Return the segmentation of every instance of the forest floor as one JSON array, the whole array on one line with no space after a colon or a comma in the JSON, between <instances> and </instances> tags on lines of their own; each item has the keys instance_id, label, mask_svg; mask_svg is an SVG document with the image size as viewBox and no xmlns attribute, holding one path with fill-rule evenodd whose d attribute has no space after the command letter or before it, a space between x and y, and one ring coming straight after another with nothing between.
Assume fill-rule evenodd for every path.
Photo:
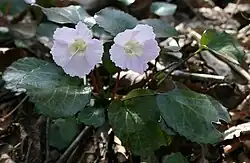
<instances>
[{"instance_id":1,"label":"forest floor","mask_svg":"<svg viewBox=\"0 0 250 163\"><path fill-rule=\"evenodd\" d=\"M228 110L232 120L230 124L224 125L223 130L229 130L229 134L216 146L208 145L200 145L191 142L180 136L176 136L169 147L165 147L156 151L156 155L160 158L167 153L179 151L188 158L190 163L250 163L250 85L246 84L249 79L247 75L241 74L237 68L224 62L207 51L203 51L207 55L200 55L192 57L176 71L172 72L172 79L181 82L194 91L211 95L221 102ZM82 130L71 145L63 151L59 151L53 147L48 148L47 136L49 119L36 113L34 108L34 104L28 101L28 97L24 94L16 94L4 88L4 82L0 80L0 163L15 163L66 162L71 163L82 162L86 163L97 162L130 162L124 154L124 147L117 145L115 149L110 146L112 139L107 135L102 135L103 131L107 130L107 126L98 129L88 126L82 126ZM220 31L224 31L235 36L244 48L246 55L244 59L244 70L250 73L250 2L246 0L231 1L223 0L209 0L205 1L201 0L178 0L172 2L178 5L176 13L172 16L161 17L170 23L182 35L175 41L169 39L164 43L171 44L178 44L180 51L167 56L165 63L168 65L175 61L176 57L188 56L197 49L199 40L203 31L210 28L214 28ZM38 57L44 59L50 58L44 54L50 51L40 43L38 43L29 48L16 46L12 39L7 42L0 42L0 72L2 72L12 63L20 58L32 56ZM120 77L125 79L121 82L119 86L125 88L130 86L126 80L139 84L142 81L131 75L125 74ZM140 13L136 15L139 19L145 17L146 13ZM236 82L225 82L224 77L228 77ZM19 19L24 18L19 15ZM0 25L4 22L0 20ZM196 74L202 74L200 77ZM17 22L21 20L16 19ZM161 87L167 87L167 85Z\"/></svg>"}]
</instances>

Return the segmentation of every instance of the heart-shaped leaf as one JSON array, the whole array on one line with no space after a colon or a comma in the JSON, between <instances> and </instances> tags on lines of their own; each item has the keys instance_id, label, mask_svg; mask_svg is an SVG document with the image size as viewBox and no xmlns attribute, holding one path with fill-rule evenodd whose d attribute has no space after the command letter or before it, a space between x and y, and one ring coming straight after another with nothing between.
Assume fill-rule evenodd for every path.
<instances>
[{"instance_id":1,"label":"heart-shaped leaf","mask_svg":"<svg viewBox=\"0 0 250 163\"><path fill-rule=\"evenodd\" d=\"M143 19L145 20L141 20L140 23L145 24L147 24L153 27L154 33L155 33L157 38L164 38L168 37L177 36L178 34L176 30L172 27L168 25L168 23L162 20L158 19Z\"/></svg>"},{"instance_id":2,"label":"heart-shaped leaf","mask_svg":"<svg viewBox=\"0 0 250 163\"><path fill-rule=\"evenodd\" d=\"M96 21L99 26L103 28L112 35L115 36L119 33L124 31L127 29L131 29L135 27L138 23L138 20L134 17L122 11L108 7L101 10L94 16Z\"/></svg>"},{"instance_id":3,"label":"heart-shaped leaf","mask_svg":"<svg viewBox=\"0 0 250 163\"><path fill-rule=\"evenodd\" d=\"M40 7L45 15L47 16L48 20L58 23L62 24L69 23L77 24L80 20L81 21L85 23L90 26L90 27L94 25L95 22L88 21L91 17L82 6L73 6L73 5L66 7L60 7L62 8L57 7L45 8L41 6L37 5L34 5Z\"/></svg>"},{"instance_id":4,"label":"heart-shaped leaf","mask_svg":"<svg viewBox=\"0 0 250 163\"><path fill-rule=\"evenodd\" d=\"M58 117L71 116L75 114L83 108L89 101L91 93L91 88L86 86L81 86L81 80L77 78L72 78L66 75L65 74L62 69L53 64L39 59L33 58L24 58L18 60L8 67L4 73L3 78L6 83L5 87L14 91L25 92L30 96L30 100L35 103L37 110L41 113L48 116L54 117Z\"/></svg>"},{"instance_id":5,"label":"heart-shaped leaf","mask_svg":"<svg viewBox=\"0 0 250 163\"><path fill-rule=\"evenodd\" d=\"M80 121L81 122L85 124L86 125L91 125L95 127L99 127L104 124L105 120L105 112L104 108L97 108L88 106L86 107L79 113L78 118Z\"/></svg>"},{"instance_id":6,"label":"heart-shaped leaf","mask_svg":"<svg viewBox=\"0 0 250 163\"><path fill-rule=\"evenodd\" d=\"M174 153L170 155L164 157L163 159L163 163L188 163L187 159L180 153L178 152L179 153Z\"/></svg>"},{"instance_id":7,"label":"heart-shaped leaf","mask_svg":"<svg viewBox=\"0 0 250 163\"><path fill-rule=\"evenodd\" d=\"M214 53L223 57L229 61L234 63L236 64L240 64L243 62L245 54L242 47L241 47L239 42L232 36L231 35L224 32L217 32L217 31L213 29L208 29L210 30L206 30L202 35L200 42L201 45L214 52Z\"/></svg>"},{"instance_id":8,"label":"heart-shaped leaf","mask_svg":"<svg viewBox=\"0 0 250 163\"><path fill-rule=\"evenodd\" d=\"M159 16L164 16L173 15L175 12L177 8L178 7L174 4L172 4L164 2L153 2L151 6L151 12Z\"/></svg>"},{"instance_id":9,"label":"heart-shaped leaf","mask_svg":"<svg viewBox=\"0 0 250 163\"><path fill-rule=\"evenodd\" d=\"M137 91L138 96L133 96L136 94L131 92L131 98L127 98L122 101L113 101L110 105L108 112L109 120L111 125L114 130L115 134L122 140L123 144L135 154L137 155L141 155L144 160L151 162L154 158L154 151L162 145L166 145L169 143L169 139L166 135L164 131L158 126L157 122L160 117L159 112L157 108L155 96L150 92L146 95L145 91L141 90L143 92L140 97L140 90Z\"/></svg>"},{"instance_id":10,"label":"heart-shaped leaf","mask_svg":"<svg viewBox=\"0 0 250 163\"><path fill-rule=\"evenodd\" d=\"M78 130L77 126L77 122L72 118L66 119L58 118L60 119L53 120L49 128L49 144L54 147L60 150L64 149L66 147L71 143L73 139L76 135Z\"/></svg>"},{"instance_id":11,"label":"heart-shaped leaf","mask_svg":"<svg viewBox=\"0 0 250 163\"><path fill-rule=\"evenodd\" d=\"M176 132L190 140L199 143L209 143L213 144L218 142L222 136L222 133L215 129L211 122L218 122L218 120L222 119L225 121L229 121L230 119L227 111L225 107L223 107L220 103L209 96L202 94L197 93L187 89L182 88L176 88L166 93L160 94L157 97L157 101L158 107L161 112L161 115L167 124L169 126Z\"/></svg>"},{"instance_id":12,"label":"heart-shaped leaf","mask_svg":"<svg viewBox=\"0 0 250 163\"><path fill-rule=\"evenodd\" d=\"M127 147L133 152L133 154L142 156L141 157L141 161L144 162L156 163L158 162L157 158L154 153L154 151L162 146L166 146L170 144L171 140L172 139L168 136L166 134L155 122L148 122L139 129L134 133L129 135L126 140L121 137L122 141L125 145Z\"/></svg>"}]
</instances>

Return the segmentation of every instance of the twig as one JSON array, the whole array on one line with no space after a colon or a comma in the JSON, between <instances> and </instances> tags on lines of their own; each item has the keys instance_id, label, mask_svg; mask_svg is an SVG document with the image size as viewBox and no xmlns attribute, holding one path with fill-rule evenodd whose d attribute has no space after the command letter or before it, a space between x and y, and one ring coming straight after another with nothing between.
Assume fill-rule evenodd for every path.
<instances>
[{"instance_id":1,"label":"twig","mask_svg":"<svg viewBox=\"0 0 250 163\"><path fill-rule=\"evenodd\" d=\"M233 16L236 12L241 1L242 0L237 0L236 5L232 13L231 18L233 17Z\"/></svg>"},{"instance_id":2,"label":"twig","mask_svg":"<svg viewBox=\"0 0 250 163\"><path fill-rule=\"evenodd\" d=\"M28 96L27 94L20 102L17 106L6 115L4 117L0 118L0 122L6 121L4 120L6 119L16 111L26 100L27 100Z\"/></svg>"},{"instance_id":3,"label":"twig","mask_svg":"<svg viewBox=\"0 0 250 163\"><path fill-rule=\"evenodd\" d=\"M184 78L182 77L186 78L190 78L194 80L206 81L210 81L223 82L226 80L226 77L218 75L202 74L196 73L184 72L179 70L175 70L175 71L171 73L171 76L181 77Z\"/></svg>"},{"instance_id":4,"label":"twig","mask_svg":"<svg viewBox=\"0 0 250 163\"><path fill-rule=\"evenodd\" d=\"M66 150L61 156L57 162L55 163L61 163L69 156L70 152L74 150L74 149L81 140L83 136L88 134L90 131L91 129L92 131L91 127L87 126L86 126L76 138Z\"/></svg>"},{"instance_id":5,"label":"twig","mask_svg":"<svg viewBox=\"0 0 250 163\"><path fill-rule=\"evenodd\" d=\"M212 52L216 55L217 58L221 60L227 64L238 73L246 79L248 80L248 83L250 83L250 76L248 72L242 68L240 67L242 66L233 63L229 61L222 56L217 52L215 51L211 51L209 48L208 50ZM201 37L201 35L195 31L191 29L188 30L193 32L191 34L195 37L198 42L200 41Z\"/></svg>"},{"instance_id":6,"label":"twig","mask_svg":"<svg viewBox=\"0 0 250 163\"><path fill-rule=\"evenodd\" d=\"M90 76L91 76L92 84L97 93L99 93L99 91L100 91L98 86L97 83L96 78L93 71L91 71Z\"/></svg>"},{"instance_id":7,"label":"twig","mask_svg":"<svg viewBox=\"0 0 250 163\"><path fill-rule=\"evenodd\" d=\"M29 157L31 149L32 143L31 139L29 142L28 150L26 154L25 161L25 163L29 163Z\"/></svg>"},{"instance_id":8,"label":"twig","mask_svg":"<svg viewBox=\"0 0 250 163\"><path fill-rule=\"evenodd\" d=\"M46 136L45 140L46 138L45 151L46 151L45 155L45 159L44 163L47 163L49 158L49 131L50 119L48 116L46 119L46 134L45 132Z\"/></svg>"},{"instance_id":9,"label":"twig","mask_svg":"<svg viewBox=\"0 0 250 163\"><path fill-rule=\"evenodd\" d=\"M172 72L176 70L178 68L184 63L189 60L189 59L195 55L202 50L200 49L199 48L196 52L191 55L190 55L186 58L180 62L173 66L174 67L170 70L166 70L167 73L162 80L158 82L158 85L160 85L168 76L172 74Z\"/></svg>"}]
</instances>

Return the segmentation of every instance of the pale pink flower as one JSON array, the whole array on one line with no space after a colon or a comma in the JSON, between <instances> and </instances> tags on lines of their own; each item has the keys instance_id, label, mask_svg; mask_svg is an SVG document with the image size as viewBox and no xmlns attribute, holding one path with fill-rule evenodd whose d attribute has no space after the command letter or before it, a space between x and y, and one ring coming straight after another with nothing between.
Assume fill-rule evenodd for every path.
<instances>
[{"instance_id":1,"label":"pale pink flower","mask_svg":"<svg viewBox=\"0 0 250 163\"><path fill-rule=\"evenodd\" d=\"M160 49L156 40L155 39L155 34L152 27L148 25L144 25L140 24L133 29L128 29L123 32L118 34L114 39L114 46L113 44L110 50L111 58L111 59L115 64L123 69L127 69L132 70L141 74L148 68L148 62L154 59L159 55L160 51Z\"/></svg>"},{"instance_id":2,"label":"pale pink flower","mask_svg":"<svg viewBox=\"0 0 250 163\"><path fill-rule=\"evenodd\" d=\"M54 43L51 52L54 60L56 64L62 67L65 72L71 76L83 77L89 73L94 68L96 64L101 63L102 60L103 48L102 42L96 39L92 39L92 33L87 27L84 23L80 22L76 25L75 29L66 27L58 28L56 30L53 37L54 39Z\"/></svg>"}]
</instances>

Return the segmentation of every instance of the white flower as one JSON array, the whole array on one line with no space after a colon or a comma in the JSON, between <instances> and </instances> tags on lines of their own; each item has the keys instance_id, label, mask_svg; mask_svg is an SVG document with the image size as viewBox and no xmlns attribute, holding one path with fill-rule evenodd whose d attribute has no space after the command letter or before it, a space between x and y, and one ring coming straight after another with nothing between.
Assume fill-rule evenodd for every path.
<instances>
[{"instance_id":1,"label":"white flower","mask_svg":"<svg viewBox=\"0 0 250 163\"><path fill-rule=\"evenodd\" d=\"M147 25L140 25L142 24L138 25L133 29L128 29L123 32L118 34L114 39L114 46L113 44L110 50L111 58L111 59L116 65L124 69L128 69L142 74L148 67L147 63L152 60L156 58L159 54L160 53L160 49L156 40L155 39L155 35L151 26Z\"/></svg>"},{"instance_id":2,"label":"white flower","mask_svg":"<svg viewBox=\"0 0 250 163\"><path fill-rule=\"evenodd\" d=\"M55 63L62 67L66 73L72 76L84 77L86 75L94 68L97 63L101 63L102 56L103 52L103 46L100 41L96 39L92 39L92 33L83 22L79 22L75 28L61 27L63 28L57 28L53 35L54 41L53 48L52 46L51 52Z\"/></svg>"},{"instance_id":3,"label":"white flower","mask_svg":"<svg viewBox=\"0 0 250 163\"><path fill-rule=\"evenodd\" d=\"M36 2L36 0L24 0L26 3L31 4L35 4Z\"/></svg>"}]
</instances>

